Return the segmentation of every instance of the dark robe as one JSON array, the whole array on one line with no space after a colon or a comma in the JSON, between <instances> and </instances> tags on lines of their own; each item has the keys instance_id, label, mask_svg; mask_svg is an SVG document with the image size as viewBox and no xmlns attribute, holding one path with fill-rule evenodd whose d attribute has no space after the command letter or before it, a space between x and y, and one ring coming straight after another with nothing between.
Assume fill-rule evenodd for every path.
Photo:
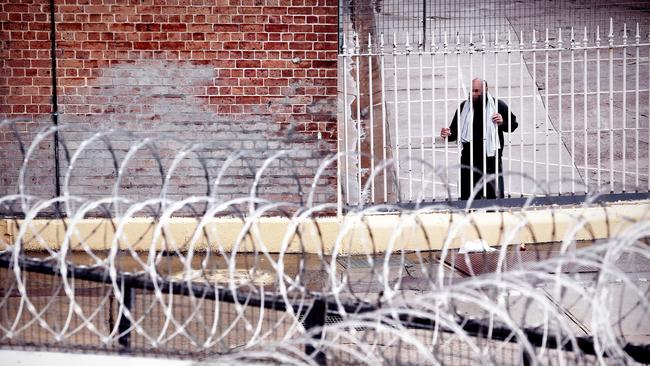
<instances>
[{"instance_id":1,"label":"dark robe","mask_svg":"<svg viewBox=\"0 0 650 366\"><path fill-rule=\"evenodd\" d=\"M484 109L481 97L478 102L473 102L473 106L474 110L472 132L473 138L473 178L474 184L470 185L471 177L470 169L472 167L470 155L470 142L463 143L463 147L461 155L461 200L468 200L474 187L478 184L484 174L496 174L496 158L498 158L499 178L498 191L495 179L493 179L487 183L485 194L481 182L479 192L475 195L475 199L491 198L504 198L504 180L502 175L503 169L502 157L504 144L504 132L512 132L516 130L518 126L516 117L509 109L505 102L498 100L498 112L503 118L503 122L498 128L498 136L501 147L495 157L488 157L486 154L486 166L484 166L484 154L483 147L484 143L483 132L483 113ZM458 124L457 120L464 105L468 101L464 101L461 105L459 109L455 114L450 127L451 135L448 137L449 141L456 141L458 132ZM490 117L486 123L493 123Z\"/></svg>"}]
</instances>

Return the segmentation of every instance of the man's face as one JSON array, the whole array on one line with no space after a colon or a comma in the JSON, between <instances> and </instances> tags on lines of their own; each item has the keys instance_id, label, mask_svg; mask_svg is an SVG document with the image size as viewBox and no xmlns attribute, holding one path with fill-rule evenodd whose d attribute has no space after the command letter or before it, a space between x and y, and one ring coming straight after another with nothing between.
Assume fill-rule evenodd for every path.
<instances>
[{"instance_id":1,"label":"man's face","mask_svg":"<svg viewBox=\"0 0 650 366\"><path fill-rule=\"evenodd\" d=\"M477 101L482 100L482 96L484 92L484 88L485 84L480 80L473 80L472 83L472 100L476 102Z\"/></svg>"}]
</instances>

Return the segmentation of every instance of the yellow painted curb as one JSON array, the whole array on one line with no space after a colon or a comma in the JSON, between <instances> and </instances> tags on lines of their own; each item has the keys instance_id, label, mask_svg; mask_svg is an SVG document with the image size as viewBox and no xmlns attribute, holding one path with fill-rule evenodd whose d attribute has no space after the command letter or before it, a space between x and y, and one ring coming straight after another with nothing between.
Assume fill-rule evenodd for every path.
<instances>
[{"instance_id":1,"label":"yellow painted curb","mask_svg":"<svg viewBox=\"0 0 650 366\"><path fill-rule=\"evenodd\" d=\"M643 201L612 204L602 207L560 208L505 212L475 212L467 214L431 213L374 214L368 215L349 214L340 219L335 217L308 219L293 222L287 218L265 217L247 222L234 218L211 218L200 224L195 218L172 218L163 223L157 223L149 218L132 218L119 222L107 219L86 219L73 223L69 220L0 220L0 248L16 244L16 238L22 237L18 244L27 250L61 250L63 245L72 250L108 250L114 245L121 249L130 248L137 251L156 250L217 250L225 252L250 252L254 250L276 253L283 251L290 253L343 253L356 254L402 250L438 250L446 244L450 248L457 248L465 241L483 237L490 245L556 242L566 239L593 240L617 236L634 223L650 220L650 203Z\"/></svg>"}]
</instances>

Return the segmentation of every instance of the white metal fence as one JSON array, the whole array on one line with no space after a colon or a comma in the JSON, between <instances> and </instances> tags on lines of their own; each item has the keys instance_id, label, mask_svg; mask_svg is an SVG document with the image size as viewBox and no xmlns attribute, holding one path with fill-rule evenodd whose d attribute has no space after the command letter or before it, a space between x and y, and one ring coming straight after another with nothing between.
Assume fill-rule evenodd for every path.
<instances>
[{"instance_id":1,"label":"white metal fence","mask_svg":"<svg viewBox=\"0 0 650 366\"><path fill-rule=\"evenodd\" d=\"M534 32L495 34L489 44L483 34L466 43L447 34L430 36L431 43L410 44L408 34L375 37L360 35L345 39L339 59L340 71L339 151L344 153L339 162L339 183L342 204L452 200L459 199L460 160L459 144L440 138L440 128L449 126L460 103L468 98L469 86L474 77L485 79L494 98L505 102L518 119L519 129L505 134L503 150L503 188L506 197L583 194L595 190L613 193L650 191L650 162L648 158L649 124L650 38L638 26L617 28L610 22L609 30L558 29L556 38Z\"/></svg>"}]
</instances>

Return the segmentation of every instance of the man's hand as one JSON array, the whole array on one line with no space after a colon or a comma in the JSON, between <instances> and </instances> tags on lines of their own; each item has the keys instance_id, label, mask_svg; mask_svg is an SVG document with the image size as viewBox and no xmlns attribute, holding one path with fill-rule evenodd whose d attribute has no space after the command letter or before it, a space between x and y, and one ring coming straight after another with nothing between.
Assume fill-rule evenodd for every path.
<instances>
[{"instance_id":1,"label":"man's hand","mask_svg":"<svg viewBox=\"0 0 650 366\"><path fill-rule=\"evenodd\" d=\"M503 123L503 118L500 113L495 113L492 117L492 122L499 126L500 125Z\"/></svg>"},{"instance_id":2,"label":"man's hand","mask_svg":"<svg viewBox=\"0 0 650 366\"><path fill-rule=\"evenodd\" d=\"M451 135L451 131L450 128L442 128L440 134L440 136L444 139Z\"/></svg>"}]
</instances>

